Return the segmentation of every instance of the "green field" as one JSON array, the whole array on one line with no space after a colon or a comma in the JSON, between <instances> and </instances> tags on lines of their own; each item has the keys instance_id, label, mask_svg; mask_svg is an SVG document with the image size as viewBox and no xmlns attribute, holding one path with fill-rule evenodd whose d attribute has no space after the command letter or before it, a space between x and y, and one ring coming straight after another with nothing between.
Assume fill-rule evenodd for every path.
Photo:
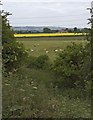
<instances>
[{"instance_id":1,"label":"green field","mask_svg":"<svg viewBox=\"0 0 93 120\"><path fill-rule=\"evenodd\" d=\"M25 47L29 49L29 53L33 56L38 56L43 54L47 54L49 56L51 60L55 60L54 59L58 53L66 48L66 46L67 46L74 42L78 44L83 43L81 44L85 44L86 42L85 38L81 36L82 37L47 37L31 38L17 38L17 42L18 41L22 42L25 46Z\"/></svg>"}]
</instances>

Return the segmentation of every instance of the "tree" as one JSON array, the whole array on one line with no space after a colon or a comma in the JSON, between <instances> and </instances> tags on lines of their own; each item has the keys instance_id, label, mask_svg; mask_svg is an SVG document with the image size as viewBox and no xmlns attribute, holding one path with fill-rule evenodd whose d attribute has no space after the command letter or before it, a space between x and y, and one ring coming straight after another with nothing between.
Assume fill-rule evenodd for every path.
<instances>
[{"instance_id":1,"label":"tree","mask_svg":"<svg viewBox=\"0 0 93 120\"><path fill-rule=\"evenodd\" d=\"M75 33L79 30L78 29L77 27L74 27L74 31Z\"/></svg>"},{"instance_id":2,"label":"tree","mask_svg":"<svg viewBox=\"0 0 93 120\"><path fill-rule=\"evenodd\" d=\"M22 43L17 42L15 38L14 39L14 34L13 29L12 31L10 24L9 26L9 21L7 20L7 16L10 14L7 12L2 11L2 43L3 47L2 52L3 68L4 71L8 73L10 72L14 72L16 70L23 64L25 60L28 55L26 50L25 49L25 48Z\"/></svg>"},{"instance_id":3,"label":"tree","mask_svg":"<svg viewBox=\"0 0 93 120\"><path fill-rule=\"evenodd\" d=\"M67 33L69 29L67 28L65 30Z\"/></svg>"},{"instance_id":4,"label":"tree","mask_svg":"<svg viewBox=\"0 0 93 120\"><path fill-rule=\"evenodd\" d=\"M51 29L50 29L46 27L44 29L43 27L43 32L46 33L51 33Z\"/></svg>"}]
</instances>

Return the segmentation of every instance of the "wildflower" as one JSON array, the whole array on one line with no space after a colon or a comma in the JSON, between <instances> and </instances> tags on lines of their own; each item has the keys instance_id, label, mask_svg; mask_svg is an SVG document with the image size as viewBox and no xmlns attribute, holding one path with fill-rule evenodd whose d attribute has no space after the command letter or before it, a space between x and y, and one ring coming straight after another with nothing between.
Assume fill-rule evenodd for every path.
<instances>
[{"instance_id":1,"label":"wildflower","mask_svg":"<svg viewBox=\"0 0 93 120\"><path fill-rule=\"evenodd\" d=\"M33 89L37 90L37 87L33 87Z\"/></svg>"},{"instance_id":2,"label":"wildflower","mask_svg":"<svg viewBox=\"0 0 93 120\"><path fill-rule=\"evenodd\" d=\"M6 84L4 85L9 86L11 85L6 83Z\"/></svg>"},{"instance_id":3,"label":"wildflower","mask_svg":"<svg viewBox=\"0 0 93 120\"><path fill-rule=\"evenodd\" d=\"M17 61L17 56L15 56L15 61Z\"/></svg>"},{"instance_id":4,"label":"wildflower","mask_svg":"<svg viewBox=\"0 0 93 120\"><path fill-rule=\"evenodd\" d=\"M20 91L25 92L25 90L21 88Z\"/></svg>"},{"instance_id":5,"label":"wildflower","mask_svg":"<svg viewBox=\"0 0 93 120\"><path fill-rule=\"evenodd\" d=\"M46 53L49 53L49 51L46 51Z\"/></svg>"},{"instance_id":6,"label":"wildflower","mask_svg":"<svg viewBox=\"0 0 93 120\"><path fill-rule=\"evenodd\" d=\"M47 50L45 49L44 49L45 51Z\"/></svg>"},{"instance_id":7,"label":"wildflower","mask_svg":"<svg viewBox=\"0 0 93 120\"><path fill-rule=\"evenodd\" d=\"M59 49L59 51L62 51L62 49Z\"/></svg>"},{"instance_id":8,"label":"wildflower","mask_svg":"<svg viewBox=\"0 0 93 120\"><path fill-rule=\"evenodd\" d=\"M24 96L23 101L26 101L26 97L25 98Z\"/></svg>"},{"instance_id":9,"label":"wildflower","mask_svg":"<svg viewBox=\"0 0 93 120\"><path fill-rule=\"evenodd\" d=\"M31 53L32 52L35 50L31 49Z\"/></svg>"},{"instance_id":10,"label":"wildflower","mask_svg":"<svg viewBox=\"0 0 93 120\"><path fill-rule=\"evenodd\" d=\"M56 52L58 52L57 48L55 51Z\"/></svg>"}]
</instances>

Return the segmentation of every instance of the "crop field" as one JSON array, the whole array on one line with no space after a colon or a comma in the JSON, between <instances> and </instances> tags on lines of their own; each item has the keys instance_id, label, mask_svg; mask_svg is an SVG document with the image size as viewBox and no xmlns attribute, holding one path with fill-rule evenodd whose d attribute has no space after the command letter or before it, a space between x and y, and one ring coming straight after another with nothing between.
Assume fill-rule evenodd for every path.
<instances>
[{"instance_id":1,"label":"crop field","mask_svg":"<svg viewBox=\"0 0 93 120\"><path fill-rule=\"evenodd\" d=\"M57 54L62 51L69 45L74 42L78 44L85 44L86 42L86 40L84 40L85 38L81 36L82 37L44 37L28 38L17 38L17 41L19 41L23 43L28 50L29 48L29 51L30 55L35 56L44 55L42 54L46 54L51 58L49 59L54 60Z\"/></svg>"},{"instance_id":2,"label":"crop field","mask_svg":"<svg viewBox=\"0 0 93 120\"><path fill-rule=\"evenodd\" d=\"M34 33L30 34L14 34L14 37L50 37L63 36L83 36L87 34L84 33Z\"/></svg>"}]
</instances>

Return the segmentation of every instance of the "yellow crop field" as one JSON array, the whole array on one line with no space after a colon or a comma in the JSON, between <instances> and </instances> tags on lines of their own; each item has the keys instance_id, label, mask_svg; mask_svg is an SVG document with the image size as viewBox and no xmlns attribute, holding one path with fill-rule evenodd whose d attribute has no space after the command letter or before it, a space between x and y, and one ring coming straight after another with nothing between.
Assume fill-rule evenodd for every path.
<instances>
[{"instance_id":1,"label":"yellow crop field","mask_svg":"<svg viewBox=\"0 0 93 120\"><path fill-rule=\"evenodd\" d=\"M50 37L63 36L78 36L87 35L84 33L35 33L37 34L34 33L32 34L14 34L14 37Z\"/></svg>"}]
</instances>

